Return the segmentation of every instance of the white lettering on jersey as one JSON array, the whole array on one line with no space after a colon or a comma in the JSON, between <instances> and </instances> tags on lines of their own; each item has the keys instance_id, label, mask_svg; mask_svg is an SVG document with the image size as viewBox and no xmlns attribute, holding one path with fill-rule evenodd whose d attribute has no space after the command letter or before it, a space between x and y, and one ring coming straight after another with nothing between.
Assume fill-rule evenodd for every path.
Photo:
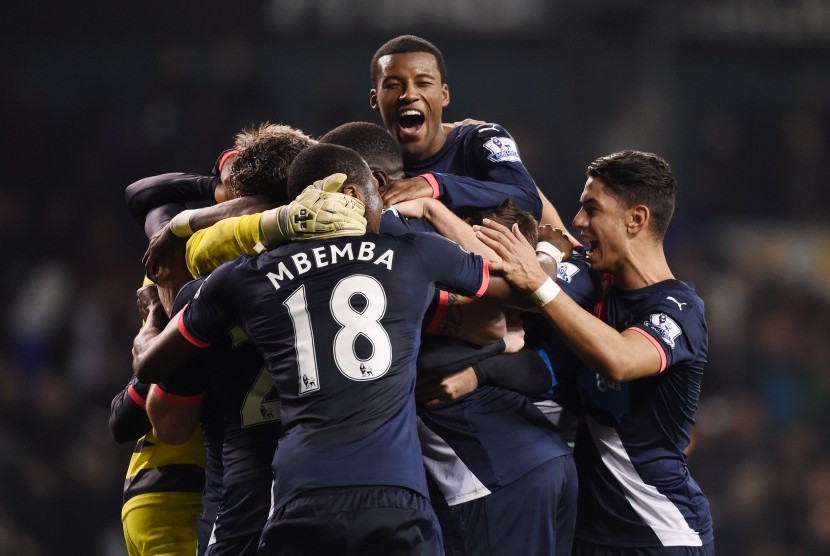
<instances>
[{"instance_id":1,"label":"white lettering on jersey","mask_svg":"<svg viewBox=\"0 0 830 556\"><path fill-rule=\"evenodd\" d=\"M496 163L503 162L521 162L516 144L514 140L508 137L491 137L483 146L490 151L489 160Z\"/></svg>"},{"instance_id":2,"label":"white lettering on jersey","mask_svg":"<svg viewBox=\"0 0 830 556\"><path fill-rule=\"evenodd\" d=\"M280 287L280 281L285 280L293 280L294 276L287 268L284 262L280 261L277 267L278 273L268 272L266 275L271 282L274 286L277 291Z\"/></svg>"},{"instance_id":3,"label":"white lettering on jersey","mask_svg":"<svg viewBox=\"0 0 830 556\"><path fill-rule=\"evenodd\" d=\"M394 251L390 249L386 250L379 256L375 256L375 244L371 242L361 242L356 257L351 243L339 246L333 244L315 247L307 251L302 251L291 255L290 259L293 263L294 272L290 271L284 260L277 264L277 272L268 272L266 275L277 291L284 282L291 281L297 276L307 273L313 268L320 268L339 263L357 260L371 262L376 265L384 266L389 270L393 270Z\"/></svg>"}]
</instances>

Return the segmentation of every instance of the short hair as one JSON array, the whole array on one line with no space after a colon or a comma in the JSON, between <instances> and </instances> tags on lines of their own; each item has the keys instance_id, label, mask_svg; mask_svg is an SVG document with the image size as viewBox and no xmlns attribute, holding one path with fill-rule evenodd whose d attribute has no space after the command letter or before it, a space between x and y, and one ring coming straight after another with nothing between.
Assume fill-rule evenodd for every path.
<instances>
[{"instance_id":1,"label":"short hair","mask_svg":"<svg viewBox=\"0 0 830 556\"><path fill-rule=\"evenodd\" d=\"M370 72L370 76L372 83L372 87L376 86L380 74L379 61L381 57L389 55L406 53L421 52L432 54L435 59L442 83L446 82L446 68L443 56L440 50L432 43L420 37L413 35L403 35L394 38L383 44L374 54L371 61Z\"/></svg>"},{"instance_id":2,"label":"short hair","mask_svg":"<svg viewBox=\"0 0 830 556\"><path fill-rule=\"evenodd\" d=\"M308 186L335 173L342 173L347 175L347 182L364 187L372 187L372 176L367 164L359 154L353 150L339 145L319 143L302 151L294 160L288 169L287 192L289 199L295 198Z\"/></svg>"},{"instance_id":3,"label":"short hair","mask_svg":"<svg viewBox=\"0 0 830 556\"><path fill-rule=\"evenodd\" d=\"M352 149L362 156L373 170L403 169L403 157L399 145L385 128L374 123L364 122L349 122L333 129L321 137L318 142L340 145ZM381 166L376 167L375 161Z\"/></svg>"},{"instance_id":4,"label":"short hair","mask_svg":"<svg viewBox=\"0 0 830 556\"><path fill-rule=\"evenodd\" d=\"M535 246L538 242L538 222L530 212L519 209L512 199L506 199L493 209L482 209L463 212L462 218L468 223L472 225L479 224L485 218L495 221L509 228L515 223L518 224L520 230L530 244Z\"/></svg>"},{"instance_id":5,"label":"short hair","mask_svg":"<svg viewBox=\"0 0 830 556\"><path fill-rule=\"evenodd\" d=\"M288 126L265 123L237 134L235 143L240 152L231 169L231 183L238 197L258 194L266 194L276 202L283 204L287 201L286 195L287 169L296 156L302 151L316 142L302 131Z\"/></svg>"},{"instance_id":6,"label":"short hair","mask_svg":"<svg viewBox=\"0 0 830 556\"><path fill-rule=\"evenodd\" d=\"M674 211L677 188L677 183L668 162L656 154L632 150L624 150L598 158L588 166L587 176L599 180L608 188L618 201L628 208L641 203L649 208L652 231L659 240L664 237Z\"/></svg>"}]
</instances>

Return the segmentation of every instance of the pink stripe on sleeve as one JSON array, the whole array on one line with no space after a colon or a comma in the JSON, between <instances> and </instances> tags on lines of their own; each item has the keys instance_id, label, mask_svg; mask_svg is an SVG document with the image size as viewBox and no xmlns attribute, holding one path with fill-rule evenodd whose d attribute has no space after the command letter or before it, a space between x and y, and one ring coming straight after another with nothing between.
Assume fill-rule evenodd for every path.
<instances>
[{"instance_id":1,"label":"pink stripe on sleeve","mask_svg":"<svg viewBox=\"0 0 830 556\"><path fill-rule=\"evenodd\" d=\"M433 190L432 198L437 200L440 196L440 187L438 182L434 175L430 173L426 173L419 176L425 179L429 183Z\"/></svg>"},{"instance_id":2,"label":"pink stripe on sleeve","mask_svg":"<svg viewBox=\"0 0 830 556\"><path fill-rule=\"evenodd\" d=\"M627 330L632 330L637 332L641 334L648 339L657 350L660 356L661 364L659 369L658 374L662 373L665 369L667 365L667 357L664 349L662 345L652 336L642 329L635 327L631 327Z\"/></svg>"},{"instance_id":3,"label":"pink stripe on sleeve","mask_svg":"<svg viewBox=\"0 0 830 556\"><path fill-rule=\"evenodd\" d=\"M187 304L184 309L180 312L177 321L177 327L179 331L186 340L197 347L204 348L210 347L211 344L198 339L188 330L185 324L183 319L185 310L187 308Z\"/></svg>"},{"instance_id":4,"label":"pink stripe on sleeve","mask_svg":"<svg viewBox=\"0 0 830 556\"><path fill-rule=\"evenodd\" d=\"M177 395L165 391L159 388L157 384L153 384L151 388L152 388L154 395L174 403L186 405L190 405L198 403L203 399L204 393L188 396Z\"/></svg>"}]
</instances>

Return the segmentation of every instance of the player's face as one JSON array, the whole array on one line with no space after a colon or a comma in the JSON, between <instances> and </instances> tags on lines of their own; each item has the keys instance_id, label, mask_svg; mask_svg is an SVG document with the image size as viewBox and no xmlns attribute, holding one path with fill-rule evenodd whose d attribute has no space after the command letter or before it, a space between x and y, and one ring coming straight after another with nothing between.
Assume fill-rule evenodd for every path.
<instances>
[{"instance_id":1,"label":"player's face","mask_svg":"<svg viewBox=\"0 0 830 556\"><path fill-rule=\"evenodd\" d=\"M370 105L379 112L386 128L401 146L405 160L421 160L434 154L444 145L445 135L441 124L443 107L449 103L449 91L447 85L442 82L435 58L432 54L421 52L388 55L381 57L378 62L380 71L376 88L370 92Z\"/></svg>"},{"instance_id":2,"label":"player's face","mask_svg":"<svg viewBox=\"0 0 830 556\"><path fill-rule=\"evenodd\" d=\"M603 272L617 272L624 260L627 247L626 210L601 181L589 177L580 198L581 207L573 221L573 226L581 235L584 242L590 246L589 258L593 270Z\"/></svg>"}]
</instances>

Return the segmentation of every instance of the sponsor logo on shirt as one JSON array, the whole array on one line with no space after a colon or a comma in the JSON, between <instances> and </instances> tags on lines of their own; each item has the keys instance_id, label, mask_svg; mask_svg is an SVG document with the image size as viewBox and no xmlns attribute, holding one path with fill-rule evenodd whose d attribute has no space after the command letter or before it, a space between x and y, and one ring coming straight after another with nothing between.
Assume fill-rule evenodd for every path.
<instances>
[{"instance_id":1,"label":"sponsor logo on shirt","mask_svg":"<svg viewBox=\"0 0 830 556\"><path fill-rule=\"evenodd\" d=\"M675 346L675 339L681 335L682 330L673 319L664 313L651 314L646 325L658 334L663 341L673 349Z\"/></svg>"},{"instance_id":2,"label":"sponsor logo on shirt","mask_svg":"<svg viewBox=\"0 0 830 556\"><path fill-rule=\"evenodd\" d=\"M571 283L574 276L580 272L580 268L571 263L567 262L563 262L558 265L557 274L557 279L567 283Z\"/></svg>"},{"instance_id":3,"label":"sponsor logo on shirt","mask_svg":"<svg viewBox=\"0 0 830 556\"><path fill-rule=\"evenodd\" d=\"M515 142L510 137L491 137L483 146L491 153L487 158L492 162L521 162Z\"/></svg>"}]
</instances>

